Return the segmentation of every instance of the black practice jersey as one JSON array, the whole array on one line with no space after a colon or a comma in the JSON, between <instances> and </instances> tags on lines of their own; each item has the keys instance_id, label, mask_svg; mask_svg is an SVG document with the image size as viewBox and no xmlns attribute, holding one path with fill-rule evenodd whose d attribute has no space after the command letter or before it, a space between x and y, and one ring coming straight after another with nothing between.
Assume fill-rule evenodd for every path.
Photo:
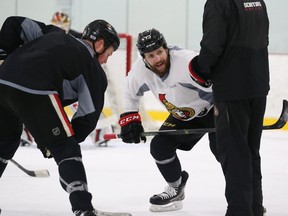
<instances>
[{"instance_id":1,"label":"black practice jersey","mask_svg":"<svg viewBox=\"0 0 288 216\"><path fill-rule=\"evenodd\" d=\"M82 41L63 31L48 33L34 40L29 42L18 48L10 54L0 68L0 83L7 85L32 94L41 95L58 94L64 106L76 101L78 101L78 109L72 120L72 126L77 137L81 137L80 141L84 140L89 133L95 128L104 103L104 95L107 85L107 81L105 73L94 54L93 49Z\"/></svg>"}]
</instances>

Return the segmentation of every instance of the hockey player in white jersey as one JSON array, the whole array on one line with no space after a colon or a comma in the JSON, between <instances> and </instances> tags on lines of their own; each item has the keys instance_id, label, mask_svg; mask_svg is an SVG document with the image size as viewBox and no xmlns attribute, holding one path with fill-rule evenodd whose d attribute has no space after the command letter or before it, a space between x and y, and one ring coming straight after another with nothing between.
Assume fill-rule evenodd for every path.
<instances>
[{"instance_id":1,"label":"hockey player in white jersey","mask_svg":"<svg viewBox=\"0 0 288 216\"><path fill-rule=\"evenodd\" d=\"M141 57L135 61L125 81L126 82L123 99L124 113L120 115L119 123L121 127L121 133L122 141L128 143L138 143L147 139L139 134L144 131L139 113L139 101L146 91L151 91L159 101L168 110L170 114L159 130L197 128L209 128L214 127L213 112L213 100L211 87L203 87L195 82L190 76L189 68L191 59L197 54L190 50L185 50L178 47L168 47L164 36L157 30L153 28L139 34L137 44ZM177 155L177 150L189 151L206 134L175 135L157 135L151 140L150 151L160 172L168 185L163 192L155 195L150 198L151 207L149 211L168 211L177 210L182 208L182 201L185 197L184 190L188 177L188 173L182 169L181 164ZM209 133L210 147L216 157L215 142L215 133Z\"/></svg>"}]
</instances>

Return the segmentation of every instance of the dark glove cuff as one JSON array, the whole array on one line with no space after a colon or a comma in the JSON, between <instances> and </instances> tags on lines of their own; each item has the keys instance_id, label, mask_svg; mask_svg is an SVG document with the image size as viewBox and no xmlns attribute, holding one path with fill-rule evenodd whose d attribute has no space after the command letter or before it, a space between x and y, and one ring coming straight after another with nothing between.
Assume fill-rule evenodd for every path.
<instances>
[{"instance_id":1,"label":"dark glove cuff","mask_svg":"<svg viewBox=\"0 0 288 216\"><path fill-rule=\"evenodd\" d=\"M139 113L135 111L136 112L127 112L120 114L120 118L121 118L128 115L133 114Z\"/></svg>"},{"instance_id":2,"label":"dark glove cuff","mask_svg":"<svg viewBox=\"0 0 288 216\"><path fill-rule=\"evenodd\" d=\"M196 56L190 61L189 66L190 77L198 84L203 87L207 88L211 86L212 85L211 81L206 78L204 74L201 73L199 68L198 67L198 62L197 64L198 56Z\"/></svg>"},{"instance_id":3,"label":"dark glove cuff","mask_svg":"<svg viewBox=\"0 0 288 216\"><path fill-rule=\"evenodd\" d=\"M0 60L5 60L7 56L7 54L4 50L0 49Z\"/></svg>"}]
</instances>

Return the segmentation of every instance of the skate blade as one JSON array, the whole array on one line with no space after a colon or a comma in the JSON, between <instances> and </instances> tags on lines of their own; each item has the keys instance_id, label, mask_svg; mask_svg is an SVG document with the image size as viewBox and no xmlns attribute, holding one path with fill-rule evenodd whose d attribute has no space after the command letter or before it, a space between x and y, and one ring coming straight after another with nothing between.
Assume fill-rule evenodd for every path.
<instances>
[{"instance_id":1,"label":"skate blade","mask_svg":"<svg viewBox=\"0 0 288 216\"><path fill-rule=\"evenodd\" d=\"M132 214L123 212L109 212L96 210L96 215L99 216L132 216Z\"/></svg>"},{"instance_id":2,"label":"skate blade","mask_svg":"<svg viewBox=\"0 0 288 216\"><path fill-rule=\"evenodd\" d=\"M151 205L149 210L152 212L159 212L174 211L182 209L183 207L182 201L175 201L168 204L164 205L155 205L153 204Z\"/></svg>"}]
</instances>

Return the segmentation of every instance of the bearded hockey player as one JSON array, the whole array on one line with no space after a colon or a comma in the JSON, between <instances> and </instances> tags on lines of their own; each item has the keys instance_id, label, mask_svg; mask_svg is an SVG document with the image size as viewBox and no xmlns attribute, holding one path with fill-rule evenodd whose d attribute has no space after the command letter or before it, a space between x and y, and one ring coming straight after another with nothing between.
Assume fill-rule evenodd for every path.
<instances>
[{"instance_id":1,"label":"bearded hockey player","mask_svg":"<svg viewBox=\"0 0 288 216\"><path fill-rule=\"evenodd\" d=\"M189 50L185 50L175 46L168 47L164 36L157 30L153 28L139 34L137 44L141 57L134 64L126 79L126 83L123 97L125 113L121 114L119 122L121 129L121 134L123 142L130 143L138 143L147 139L139 134L144 131L139 113L139 101L146 91L151 91L161 104L168 110L170 114L160 128L160 130L196 128L209 128L214 127L213 113L212 109L213 105L213 100L211 87L202 87L190 77L190 60L197 54ZM182 201L185 197L184 192L185 186L188 179L188 173L182 169L180 161L177 155L177 150L189 151L206 134L193 134L180 136L176 135L157 135L151 140L150 151L161 174L168 185L162 193L156 194L150 198L151 207L150 211L168 211L182 209ZM215 155L215 134L210 132L209 137L211 150Z\"/></svg>"}]
</instances>

